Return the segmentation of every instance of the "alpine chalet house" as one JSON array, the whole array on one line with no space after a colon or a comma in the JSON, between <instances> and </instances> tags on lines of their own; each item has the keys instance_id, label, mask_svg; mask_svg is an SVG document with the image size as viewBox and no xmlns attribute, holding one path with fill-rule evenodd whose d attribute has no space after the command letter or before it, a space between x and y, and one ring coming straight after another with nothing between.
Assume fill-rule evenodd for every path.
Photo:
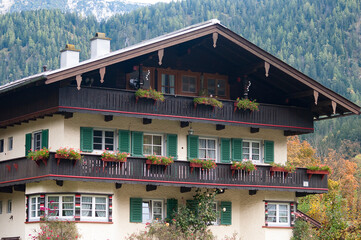
<instances>
[{"instance_id":1,"label":"alpine chalet house","mask_svg":"<svg viewBox=\"0 0 361 240\"><path fill-rule=\"evenodd\" d=\"M217 221L210 228L219 239L237 232L242 239L290 239L295 218L297 198L309 194L320 194L328 191L326 174L312 174L302 167L291 173L275 170L270 163L285 163L287 159L286 136L313 133L315 121L360 113L359 107L236 34L215 20L210 20L110 53L110 39L98 32L91 40L91 59L79 63L79 50L69 43L61 53L61 69L47 71L0 86L0 238L5 239L27 239L39 225L44 214L58 219L75 221L83 239L123 239L129 234L144 229L146 223L153 220L170 218L179 205L189 203L197 188L218 190L214 207L219 213ZM101 155L105 150L129 153L126 163L103 161ZM54 153L63 147L80 149L82 161L63 159ZM253 171L231 169L232 161L251 160L258 168ZM146 158L150 155L174 157L174 162L167 165L154 164ZM216 168L205 169L189 161L193 159L215 159ZM50 157L35 161L26 156L45 147L49 149ZM239 104L251 102L243 99L259 102L258 108L243 109ZM50 215L48 209L54 210Z\"/></svg>"}]
</instances>

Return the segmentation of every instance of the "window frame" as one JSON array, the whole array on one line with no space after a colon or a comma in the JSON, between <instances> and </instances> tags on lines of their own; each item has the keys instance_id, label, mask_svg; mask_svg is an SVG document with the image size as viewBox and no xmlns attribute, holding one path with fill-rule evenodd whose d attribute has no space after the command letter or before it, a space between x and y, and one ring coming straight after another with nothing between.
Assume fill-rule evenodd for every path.
<instances>
[{"instance_id":1,"label":"window frame","mask_svg":"<svg viewBox=\"0 0 361 240\"><path fill-rule=\"evenodd\" d=\"M31 133L32 135L32 142L31 147L32 151L39 150L42 148L42 130L38 130L40 131L36 131ZM39 136L39 140L36 139L36 136ZM36 145L39 144L39 146Z\"/></svg>"},{"instance_id":2,"label":"window frame","mask_svg":"<svg viewBox=\"0 0 361 240\"><path fill-rule=\"evenodd\" d=\"M161 146L161 154L155 156L162 156L164 155L166 146L165 145L165 139L164 134L154 133L143 132L143 155L155 155L154 153L154 141L153 137L156 136L160 136L161 138L161 143L160 148ZM150 144L145 144L144 141L146 135L148 135L152 136L152 143ZM153 147L152 148L152 152L151 154L145 153L145 145ZM155 146L159 146L160 145L155 145Z\"/></svg>"},{"instance_id":3,"label":"window frame","mask_svg":"<svg viewBox=\"0 0 361 240\"><path fill-rule=\"evenodd\" d=\"M203 90L204 89L206 89L208 91L208 95L210 95L209 91L208 90L208 82L210 79L215 80L216 80L215 85L215 94L212 96L216 96L221 99L229 99L229 89L228 76L216 74L204 74ZM219 95L217 85L219 80L220 80L224 81L225 85L225 95Z\"/></svg>"},{"instance_id":4,"label":"window frame","mask_svg":"<svg viewBox=\"0 0 361 240\"><path fill-rule=\"evenodd\" d=\"M280 202L268 202L267 205L267 214L266 221L269 227L270 226L274 226L289 227L291 226L291 210L290 203ZM285 223L280 222L279 217L280 219L279 212L279 206L281 205L286 205L287 207L287 222ZM269 214L270 208L269 210L269 205L275 205L276 207L276 216L273 216L276 218L276 222L271 222L267 219L271 216ZM284 215L283 217L285 217Z\"/></svg>"},{"instance_id":5,"label":"window frame","mask_svg":"<svg viewBox=\"0 0 361 240\"><path fill-rule=\"evenodd\" d=\"M199 87L199 83L198 76L194 74L190 74L184 73L186 74L181 74L180 79L181 77L180 82L180 90L179 92L183 93L181 94L190 95L197 95ZM183 77L190 77L195 79L195 92L185 91L183 89Z\"/></svg>"},{"instance_id":6,"label":"window frame","mask_svg":"<svg viewBox=\"0 0 361 240\"><path fill-rule=\"evenodd\" d=\"M212 210L214 210L216 211L216 221L212 221L211 223L213 226L217 226L220 225L221 222L220 209L221 211L220 206L220 202L218 201L216 201L212 203L213 205ZM216 205L216 208L214 209L214 205Z\"/></svg>"},{"instance_id":7,"label":"window frame","mask_svg":"<svg viewBox=\"0 0 361 240\"><path fill-rule=\"evenodd\" d=\"M102 152L106 150L113 152L117 150L117 141L116 143L117 136L117 132L115 129L97 128L93 128L93 152L97 153ZM105 145L105 141L106 137L105 136L105 132L113 132L113 150L107 149L106 149ZM102 133L102 138L101 136L102 141L101 145L102 145L101 149L95 149L94 145L100 143L95 143L94 138L99 136L95 136L94 132L96 131L101 131Z\"/></svg>"},{"instance_id":8,"label":"window frame","mask_svg":"<svg viewBox=\"0 0 361 240\"><path fill-rule=\"evenodd\" d=\"M158 199L148 198L144 198L146 199L142 199L142 223L146 223L154 221L157 221L157 219L154 219L154 202L161 202L161 208L162 212L161 215L162 215L161 219L158 219L158 221L164 220L165 218L165 208L164 199ZM150 219L146 219L144 218L143 207L144 209L143 204L144 202L148 202L149 206L151 206L149 210L151 217L150 215Z\"/></svg>"},{"instance_id":9,"label":"window frame","mask_svg":"<svg viewBox=\"0 0 361 240\"><path fill-rule=\"evenodd\" d=\"M81 221L91 221L106 222L108 221L109 213L109 207L108 196L104 195L95 195L83 194L85 195L81 195L80 204L80 217ZM105 217L97 217L96 214L96 207L97 203L96 202L96 198L105 198ZM83 211L87 210L89 209L83 209L83 197L91 197L92 200L91 205L91 216L84 216L82 215ZM90 203L85 203L88 204Z\"/></svg>"},{"instance_id":10,"label":"window frame","mask_svg":"<svg viewBox=\"0 0 361 240\"><path fill-rule=\"evenodd\" d=\"M259 140L247 139L242 139L242 159L243 161L247 159L245 157L244 159L245 152L244 154L243 144L246 142L250 143L249 144L249 154L248 152L249 158L248 156L247 160L251 160L254 164L261 164L263 161L263 151L264 153L263 145L263 141ZM259 160L253 160L252 157L252 143L258 143L259 145Z\"/></svg>"},{"instance_id":11,"label":"window frame","mask_svg":"<svg viewBox=\"0 0 361 240\"><path fill-rule=\"evenodd\" d=\"M8 151L12 151L13 149L13 138L14 140L13 136L12 136L8 138Z\"/></svg>"},{"instance_id":12,"label":"window frame","mask_svg":"<svg viewBox=\"0 0 361 240\"><path fill-rule=\"evenodd\" d=\"M29 196L28 217L29 221L39 221L41 216L40 209L40 195L31 195L33 196ZM35 199L35 209L33 209L32 199ZM33 217L31 213L33 213L31 212L35 211L35 216Z\"/></svg>"},{"instance_id":13,"label":"window frame","mask_svg":"<svg viewBox=\"0 0 361 240\"><path fill-rule=\"evenodd\" d=\"M7 213L12 213L12 199L9 199L7 203Z\"/></svg>"},{"instance_id":14,"label":"window frame","mask_svg":"<svg viewBox=\"0 0 361 240\"><path fill-rule=\"evenodd\" d=\"M0 200L0 214L4 213L3 212L3 202L4 201Z\"/></svg>"},{"instance_id":15,"label":"window frame","mask_svg":"<svg viewBox=\"0 0 361 240\"><path fill-rule=\"evenodd\" d=\"M214 162L219 162L218 152L219 152L218 148L219 148L218 144L218 140L217 138L207 137L199 136L198 139L198 158L201 159L212 159L216 161ZM215 142L215 149L214 147L215 153L215 159L207 157L208 149L209 151L208 144L208 140L214 140ZM202 140L206 140L206 148L203 148L201 149L200 142L201 138ZM200 155L200 150L204 150L206 151L206 158L201 158Z\"/></svg>"},{"instance_id":16,"label":"window frame","mask_svg":"<svg viewBox=\"0 0 361 240\"><path fill-rule=\"evenodd\" d=\"M45 205L46 205L45 209L46 215L47 215L49 219L53 219L57 218L60 219L73 220L75 217L75 194L50 194L46 195ZM67 197L69 196L73 197L73 212L72 216L63 216L63 212L62 214L63 208L63 197ZM59 209L55 209L58 211L58 216L50 216L49 211L49 210L53 210L49 208L49 197L59 197L58 208ZM65 210L70 210L68 209L67 209Z\"/></svg>"},{"instance_id":17,"label":"window frame","mask_svg":"<svg viewBox=\"0 0 361 240\"><path fill-rule=\"evenodd\" d=\"M177 93L176 86L176 81L177 77L176 73L163 72L160 74L160 78L158 82L160 91L161 92L164 94L175 95ZM166 76L168 76L168 85L163 85L163 75ZM169 76L173 76L173 86L171 86L170 81L170 80ZM164 86L164 89L168 89L169 90L169 94L168 92L163 92L163 88ZM171 93L171 89L173 88L173 93Z\"/></svg>"}]
</instances>

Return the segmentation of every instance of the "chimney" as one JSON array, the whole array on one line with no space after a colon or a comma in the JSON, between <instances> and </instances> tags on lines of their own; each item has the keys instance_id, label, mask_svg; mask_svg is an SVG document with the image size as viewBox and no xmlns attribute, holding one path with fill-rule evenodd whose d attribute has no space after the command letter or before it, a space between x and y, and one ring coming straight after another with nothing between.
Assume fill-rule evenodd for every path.
<instances>
[{"instance_id":1,"label":"chimney","mask_svg":"<svg viewBox=\"0 0 361 240\"><path fill-rule=\"evenodd\" d=\"M60 68L64 68L68 67L73 66L79 63L79 54L80 50L79 49L75 49L75 46L72 44L66 44L65 49L61 50L61 59Z\"/></svg>"},{"instance_id":2,"label":"chimney","mask_svg":"<svg viewBox=\"0 0 361 240\"><path fill-rule=\"evenodd\" d=\"M105 33L97 32L94 37L90 39L91 43L91 59L110 53L110 42L111 38L109 38L105 37Z\"/></svg>"}]
</instances>

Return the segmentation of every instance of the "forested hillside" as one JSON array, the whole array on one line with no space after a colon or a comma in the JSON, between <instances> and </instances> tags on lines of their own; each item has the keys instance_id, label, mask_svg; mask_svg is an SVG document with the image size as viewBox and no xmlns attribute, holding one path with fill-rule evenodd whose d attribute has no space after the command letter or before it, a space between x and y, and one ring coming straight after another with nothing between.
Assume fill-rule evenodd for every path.
<instances>
[{"instance_id":1,"label":"forested hillside","mask_svg":"<svg viewBox=\"0 0 361 240\"><path fill-rule=\"evenodd\" d=\"M85 18L71 13L63 13L58 10L42 10L0 15L0 80L1 84L41 71L41 67L46 64L51 70L59 67L59 50L63 48L66 43L74 43L81 51L81 60L87 59L89 55L89 40L96 31L104 31L112 40L111 45L113 50L197 23L213 18L218 18L223 24L252 42L335 91L357 103L361 103L361 0L322 0L318 1L304 0L262 0L258 1L248 0L187 0L167 4L161 3L148 7L144 7L127 14L114 16L103 22L97 22L94 17ZM338 146L341 139L349 139L353 141L360 141L361 131L361 125L357 116L344 119L338 119L317 124L316 134L308 138L313 145L317 147L320 153L326 153L327 148Z\"/></svg>"}]
</instances>

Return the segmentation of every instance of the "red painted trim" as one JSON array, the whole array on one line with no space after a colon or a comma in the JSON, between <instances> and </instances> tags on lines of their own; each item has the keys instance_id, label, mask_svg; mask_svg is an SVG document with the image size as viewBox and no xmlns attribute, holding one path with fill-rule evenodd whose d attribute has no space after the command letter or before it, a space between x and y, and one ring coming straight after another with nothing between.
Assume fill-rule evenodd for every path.
<instances>
[{"instance_id":1,"label":"red painted trim","mask_svg":"<svg viewBox=\"0 0 361 240\"><path fill-rule=\"evenodd\" d=\"M146 113L131 112L114 110L95 109L91 108L72 107L64 106L59 106L59 108L72 109L83 110L92 111L105 112L120 113L125 114L140 115L153 116L157 116L168 117L185 119L202 120L210 121L221 122L233 123L250 125L265 126L277 127L288 128L302 129L306 130L310 130L314 131L314 128L309 128L292 126L278 125L269 124L253 123L235 121L227 120L215 119L201 118L185 116L171 115L160 114Z\"/></svg>"},{"instance_id":2,"label":"red painted trim","mask_svg":"<svg viewBox=\"0 0 361 240\"><path fill-rule=\"evenodd\" d=\"M292 229L295 227L289 227L275 226L262 226L262 228L268 228L283 229Z\"/></svg>"},{"instance_id":3,"label":"red painted trim","mask_svg":"<svg viewBox=\"0 0 361 240\"><path fill-rule=\"evenodd\" d=\"M230 184L221 184L213 183L191 182L183 182L175 181L153 180L137 179L121 178L117 178L95 177L74 176L68 175L61 175L50 174L46 175L35 177L20 179L2 182L0 182L0 184L15 182L25 180L35 179L49 177L75 178L78 179L95 179L100 180L125 181L142 182L163 183L191 185L217 186L218 187L239 187L268 188L275 189L279 188L284 189L292 189L309 190L313 190L328 191L328 188L312 188L296 187L278 186L256 185L252 185Z\"/></svg>"}]
</instances>

